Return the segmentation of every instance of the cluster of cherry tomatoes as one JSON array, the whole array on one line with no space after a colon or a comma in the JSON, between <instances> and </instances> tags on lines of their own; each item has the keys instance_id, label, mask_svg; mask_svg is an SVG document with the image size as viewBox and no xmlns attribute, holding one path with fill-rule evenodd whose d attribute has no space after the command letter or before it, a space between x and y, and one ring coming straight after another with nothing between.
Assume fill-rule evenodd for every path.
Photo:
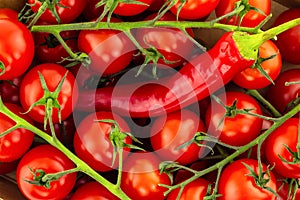
<instances>
[{"instance_id":1,"label":"cluster of cherry tomatoes","mask_svg":"<svg viewBox=\"0 0 300 200\"><path fill-rule=\"evenodd\" d=\"M21 16L15 11L8 9L0 9L0 92L1 98L7 108L31 124L50 134L54 130L57 138L82 160L112 183L118 182L121 175L120 187L130 199L176 199L179 193L182 200L201 199L213 193L213 188L217 188L217 199L291 199L295 193L295 199L300 198L300 193L298 188L300 175L299 115L293 116L276 129L260 144L240 155L222 169L218 175L215 171L188 183L181 191L179 187L173 190L166 196L167 186L179 184L193 176L193 171L203 170L226 158L230 154L253 141L291 110L299 104L300 80L300 56L300 25L288 30L277 36L276 40L269 40L259 47L259 58L252 67L241 72L225 87L225 91L214 94L214 98L206 98L179 111L152 118L129 118L107 110L98 110L92 113L76 110L76 104L80 99L80 93L86 89L113 87L127 70L143 63L144 58L134 42L123 32L111 29L62 31L58 34L73 53L84 52L90 59L84 68L79 64L74 64L70 54L55 35L44 32L33 32ZM63 152L48 144L25 127L18 127L0 138L0 175L16 170L16 178L19 189L27 199L83 199L94 198L119 199L106 188L82 172L68 173L48 182L45 178L45 174L57 173L78 168ZM25 10L32 14L37 13L47 1L50 5L33 26L44 26L56 24L58 20L62 24L93 22L104 12L111 14L110 23L119 22L130 22L155 19L158 13L168 6L163 0L148 0L121 2L106 0L104 5L100 5L98 0L77 0L43 1L28 0L29 7ZM189 0L182 4L179 0L158 20L165 21L176 21L176 16L183 21L204 21L214 13L221 23L253 28L260 25L270 13L272 0L251 0L247 1L227 0ZM155 47L154 54L159 54L157 74L168 77L168 68L178 71L187 61L195 45L188 37L195 38L192 28L186 29L188 36L178 29L146 27L131 31L141 48ZM120 156L114 154L114 147L111 141L113 132L117 130L121 134L124 147L122 173L118 173L118 160ZM162 161L174 161L187 168L174 171L172 181L168 175L160 172L159 166ZM201 132L219 140L213 148L214 155L205 153L209 148L205 142L189 143L198 133L201 139ZM274 26L300 17L300 9L292 8L284 12L276 19ZM0 113L0 133L4 132L15 126L14 120ZM268 110L264 104L245 91L258 90L273 108ZM148 79L152 74L147 68L141 79ZM285 69L283 62L294 64L295 68ZM126 134L128 131L143 143L142 145ZM145 151L130 150L131 145L136 145ZM102 120L116 120L117 126ZM133 129L128 121L134 121L137 125ZM113 10L107 10L106 4L112 4ZM51 3L57 3L54 7Z\"/></svg>"}]
</instances>

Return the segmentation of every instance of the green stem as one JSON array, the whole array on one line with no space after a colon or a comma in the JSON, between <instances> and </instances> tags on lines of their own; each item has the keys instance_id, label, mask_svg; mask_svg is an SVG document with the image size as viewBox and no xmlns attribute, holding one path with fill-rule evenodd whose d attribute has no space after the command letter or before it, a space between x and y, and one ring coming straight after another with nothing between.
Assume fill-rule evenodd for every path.
<instances>
[{"instance_id":1,"label":"green stem","mask_svg":"<svg viewBox=\"0 0 300 200\"><path fill-rule=\"evenodd\" d=\"M2 113L14 120L20 126L34 133L42 138L51 145L55 147L65 154L68 158L76 164L78 169L82 172L92 177L97 181L104 186L113 194L119 198L123 200L129 200L130 198L119 188L118 188L112 183L107 180L103 177L97 172L79 158L72 152L67 148L58 140L54 141L52 137L46 133L37 128L33 125L29 123L25 120L12 112L5 106L0 97L0 109L1 113Z\"/></svg>"},{"instance_id":2,"label":"green stem","mask_svg":"<svg viewBox=\"0 0 300 200\"><path fill-rule=\"evenodd\" d=\"M260 102L267 107L267 108L271 113L273 116L277 118L282 116L280 112L269 102L256 90L248 90L247 93L248 94L252 96L258 100Z\"/></svg>"},{"instance_id":3,"label":"green stem","mask_svg":"<svg viewBox=\"0 0 300 200\"><path fill-rule=\"evenodd\" d=\"M61 36L59 31L53 31L52 33L57 39L66 51L70 56L72 58L76 60L77 58L78 60L78 55L73 52L70 47L69 47Z\"/></svg>"},{"instance_id":4,"label":"green stem","mask_svg":"<svg viewBox=\"0 0 300 200\"><path fill-rule=\"evenodd\" d=\"M32 28L35 23L37 22L40 17L45 11L48 7L49 5L49 0L47 0L43 2L37 12L34 17L31 21L29 25L28 24L28 29Z\"/></svg>"},{"instance_id":5,"label":"green stem","mask_svg":"<svg viewBox=\"0 0 300 200\"><path fill-rule=\"evenodd\" d=\"M89 30L110 29L122 31L127 31L133 29L141 28L158 27L164 27L184 29L189 28L206 28L221 29L227 31L233 31L238 30L237 26L218 23L214 23L212 26L210 22L203 22L183 21L177 22L179 21L156 21L153 25L153 21L149 20L148 21L128 22L112 22L108 24L107 22L100 22L95 25L95 22L87 22L67 24L51 25L37 25L32 27L31 30L33 32L43 32L52 33L73 30ZM244 27L240 27L239 30L251 33L255 33L256 30L253 28Z\"/></svg>"},{"instance_id":6,"label":"green stem","mask_svg":"<svg viewBox=\"0 0 300 200\"><path fill-rule=\"evenodd\" d=\"M179 184L171 186L168 191L176 189L193 181L204 175L209 173L222 167L229 163L237 157L248 150L256 145L260 142L265 140L271 133L279 127L286 121L292 117L297 113L299 112L300 108L300 104L297 105L297 106L287 113L281 117L275 122L274 122L272 126L262 134L256 138L256 139L245 145L240 147L240 148L230 155L229 155L221 161L217 163L212 166L205 169L197 172L195 175Z\"/></svg>"}]
</instances>

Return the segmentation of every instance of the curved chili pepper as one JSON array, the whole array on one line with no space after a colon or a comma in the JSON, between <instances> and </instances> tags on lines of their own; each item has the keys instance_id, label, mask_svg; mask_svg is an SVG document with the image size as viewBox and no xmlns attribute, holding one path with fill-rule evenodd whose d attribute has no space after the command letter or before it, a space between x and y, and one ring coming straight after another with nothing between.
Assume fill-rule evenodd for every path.
<instances>
[{"instance_id":1,"label":"curved chili pepper","mask_svg":"<svg viewBox=\"0 0 300 200\"><path fill-rule=\"evenodd\" d=\"M181 68L180 72L170 77L167 81L159 82L153 82L145 84L138 88L136 86L128 85L99 88L95 91L81 91L76 109L85 111L102 110L110 110L122 115L134 117L142 117L157 116L180 109L206 97L222 87L230 81L238 73L254 64L257 54L257 50L263 42L274 37L279 33L287 29L300 23L300 18L283 26L270 29L262 34L250 35L246 33L236 32L227 32L222 36L213 48L206 52L198 56ZM131 92L132 89L136 89L135 91Z\"/></svg>"}]
</instances>

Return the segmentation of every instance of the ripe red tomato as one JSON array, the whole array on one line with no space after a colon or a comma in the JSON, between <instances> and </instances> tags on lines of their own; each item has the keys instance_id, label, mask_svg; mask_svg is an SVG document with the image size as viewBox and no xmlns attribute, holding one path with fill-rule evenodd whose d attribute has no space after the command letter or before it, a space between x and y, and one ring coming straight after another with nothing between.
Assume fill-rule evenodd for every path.
<instances>
[{"instance_id":1,"label":"ripe red tomato","mask_svg":"<svg viewBox=\"0 0 300 200\"><path fill-rule=\"evenodd\" d=\"M166 119L163 115L163 117L159 117L154 123L151 130L150 138L151 144L154 150L162 160L175 161L179 163L184 165L189 164L197 160L201 157L201 150L202 148L195 144L192 144L186 147L180 149L176 149L183 144L193 139L194 135L198 132L206 132L206 128L204 124L200 118L194 113L188 110L182 110L179 112L175 112L168 115Z\"/></svg>"},{"instance_id":2,"label":"ripe red tomato","mask_svg":"<svg viewBox=\"0 0 300 200\"><path fill-rule=\"evenodd\" d=\"M179 18L190 20L194 20L203 18L211 14L219 3L220 2L222 1L218 0L200 0L202 1L194 0L187 0L182 7L182 8L179 14ZM170 9L171 12L176 15L178 10L181 6L182 2L180 1L178 1L178 3Z\"/></svg>"},{"instance_id":3,"label":"ripe red tomato","mask_svg":"<svg viewBox=\"0 0 300 200\"><path fill-rule=\"evenodd\" d=\"M166 188L158 185L160 184L171 185L170 180L168 176L163 173L161 174L158 168L161 161L158 158L154 153L148 152L134 153L126 159L123 165L123 168L121 184L121 188L131 199L136 200L146 200L153 199L158 200L162 200L166 197L162 194L166 191Z\"/></svg>"},{"instance_id":4,"label":"ripe red tomato","mask_svg":"<svg viewBox=\"0 0 300 200\"><path fill-rule=\"evenodd\" d=\"M250 142L257 137L260 133L262 126L263 120L260 118L248 115L240 114L230 117L226 117L222 123L220 124L224 115L226 111L220 104L215 101L213 101L211 105L208 107L205 118L206 124L210 132L209 133L218 138L220 141L230 145L237 146L241 146L246 144ZM237 109L254 109L249 112L257 114L262 114L261 108L254 98L248 95L241 92L232 92L221 93L218 97L226 106L231 106L236 99L237 103L236 105Z\"/></svg>"},{"instance_id":5,"label":"ripe red tomato","mask_svg":"<svg viewBox=\"0 0 300 200\"><path fill-rule=\"evenodd\" d=\"M78 39L78 49L86 53L90 56L92 62L90 66L91 70L102 76L104 76L116 73L122 70L128 66L131 61L133 57L133 51L135 48L133 44L126 35L122 32L115 30L101 29L103 30L84 30L80 32ZM114 22L119 22L119 19L112 18L111 21Z\"/></svg>"},{"instance_id":6,"label":"ripe red tomato","mask_svg":"<svg viewBox=\"0 0 300 200\"><path fill-rule=\"evenodd\" d=\"M124 120L119 116L110 112L98 112L89 115L81 121L77 128L74 138L74 149L77 155L94 169L98 171L108 171L113 169L118 166L118 153L115 161L113 167L113 151L114 149L112 143L109 138L111 130L111 124L103 122L96 122L95 120L113 119L120 125L121 131L130 132L129 128ZM123 159L127 158L130 149L124 147L123 155ZM131 139L127 136L124 141L124 142L131 145Z\"/></svg>"},{"instance_id":7,"label":"ripe red tomato","mask_svg":"<svg viewBox=\"0 0 300 200\"><path fill-rule=\"evenodd\" d=\"M138 4L126 3L126 1L122 1L124 2L118 4L118 5L114 11L115 14L123 16L133 16L141 13L147 9L150 6L152 2L152 0L141 0L139 2L144 3L142 4ZM146 5L143 5L144 4Z\"/></svg>"},{"instance_id":8,"label":"ripe red tomato","mask_svg":"<svg viewBox=\"0 0 300 200\"><path fill-rule=\"evenodd\" d=\"M277 40L276 38L275 42L279 49L281 53L283 60L295 64L300 64L300 57L295 55L299 55L300 51L300 25L298 25L278 35L277 36ZM298 18L300 18L300 8L290 8L279 15L276 19L273 26L277 26L285 22Z\"/></svg>"},{"instance_id":9,"label":"ripe red tomato","mask_svg":"<svg viewBox=\"0 0 300 200\"><path fill-rule=\"evenodd\" d=\"M299 118L291 118L282 125L274 131L271 134L267 139L266 142L265 154L268 161L277 173L278 174L284 177L291 178L300 178L300 163L290 164L286 162L293 162L294 158L293 155L288 151L286 147L290 148L290 151L297 152L298 133L299 125ZM280 159L283 158L284 160Z\"/></svg>"},{"instance_id":10,"label":"ripe red tomato","mask_svg":"<svg viewBox=\"0 0 300 200\"><path fill-rule=\"evenodd\" d=\"M207 194L207 192L209 184L211 184L210 182L202 178L195 179L197 180L191 182L185 186L179 200L203 200L204 198ZM178 188L169 193L167 200L176 200L179 192L180 188Z\"/></svg>"},{"instance_id":11,"label":"ripe red tomato","mask_svg":"<svg viewBox=\"0 0 300 200\"><path fill-rule=\"evenodd\" d=\"M1 29L0 34L0 66L4 64L5 70L4 74L1 68L0 72L3 73L0 77L0 80L10 80L19 76L23 74L29 67L33 59L34 55L34 43L33 38L31 33L24 24L15 20L11 19L0 19L0 25Z\"/></svg>"},{"instance_id":12,"label":"ripe red tomato","mask_svg":"<svg viewBox=\"0 0 300 200\"><path fill-rule=\"evenodd\" d=\"M61 24L62 23L67 23L71 22L77 18L82 12L86 4L86 0L60 0L59 3L61 5L56 5L55 8L60 19ZM41 20L54 24L58 22L48 8L40 17ZM28 0L28 4L29 4L33 5L31 7L32 11L36 13L41 6L41 5L43 1L33 0Z\"/></svg>"},{"instance_id":13,"label":"ripe red tomato","mask_svg":"<svg viewBox=\"0 0 300 200\"><path fill-rule=\"evenodd\" d=\"M65 68L59 65L50 63L41 64L34 67L25 75L21 84L20 91L21 104L24 110L28 110L32 104L36 102L43 97L44 93L39 76L38 71L43 75L48 88L52 92L56 89L59 83L67 72L68 72L65 80L62 85L61 91L59 92L58 99L61 109L61 119L63 120L70 116L77 101L78 95L78 87L75 80L74 76ZM45 106L36 106L29 112L29 116L36 121L42 123L44 122ZM59 123L58 113L58 109L54 107L52 117L53 123Z\"/></svg>"},{"instance_id":14,"label":"ripe red tomato","mask_svg":"<svg viewBox=\"0 0 300 200\"><path fill-rule=\"evenodd\" d=\"M298 97L299 99L300 89L300 84L292 84L288 86L284 85L288 82L300 81L300 69L296 68L297 69L292 69L282 72L275 81L275 85L272 85L268 88L267 93L267 98L270 103L277 109L282 113L285 113L295 106L298 103L293 103Z\"/></svg>"},{"instance_id":15,"label":"ripe red tomato","mask_svg":"<svg viewBox=\"0 0 300 200\"><path fill-rule=\"evenodd\" d=\"M248 159L244 159L236 160L230 164L222 171L219 182L218 187L218 194L222 195L217 199L224 200L251 200L255 199L264 200L275 200L276 196L268 190L261 188L257 185L254 178L250 176L251 172L246 168L245 163L254 171L257 176L258 172L259 174L258 161L253 159ZM270 177L264 177L270 179L268 183L264 186L269 188L276 192L276 179L272 172L270 172ZM267 166L264 164L262 164L262 170L265 171L267 170Z\"/></svg>"},{"instance_id":16,"label":"ripe red tomato","mask_svg":"<svg viewBox=\"0 0 300 200\"><path fill-rule=\"evenodd\" d=\"M179 29L167 28L139 28L136 32L136 38L139 43L144 48L148 48L152 46L156 48L164 57L168 61L173 63L166 63L163 59L159 59L158 63L163 65L157 65L158 67L165 68L165 65L172 67L176 67L182 64L184 61L189 59L194 46L193 42ZM176 17L171 13L167 13L158 20L162 21L176 21ZM156 12L145 19L146 20L150 20L156 17ZM195 37L194 36L192 29L187 29L187 31L191 37Z\"/></svg>"},{"instance_id":17,"label":"ripe red tomato","mask_svg":"<svg viewBox=\"0 0 300 200\"><path fill-rule=\"evenodd\" d=\"M17 128L19 129L14 130L8 134L0 138L0 148L1 146L0 155L0 162L11 162L17 160L22 157L25 153L30 147L33 141L34 135L31 131L21 128ZM0 113L0 133L1 133L14 126L15 122L4 114ZM4 104L13 112L27 121L32 123L31 119L26 115L21 115L24 111L21 107L15 104L8 103Z\"/></svg>"},{"instance_id":18,"label":"ripe red tomato","mask_svg":"<svg viewBox=\"0 0 300 200\"><path fill-rule=\"evenodd\" d=\"M11 19L18 20L18 12L17 12L14 10L7 8L1 8L0 11L0 16L1 20L3 18L7 18Z\"/></svg>"},{"instance_id":19,"label":"ripe red tomato","mask_svg":"<svg viewBox=\"0 0 300 200\"><path fill-rule=\"evenodd\" d=\"M4 175L14 171L17 169L17 166L19 162L19 160L15 160L17 161L9 162L0 162L0 175Z\"/></svg>"},{"instance_id":20,"label":"ripe red tomato","mask_svg":"<svg viewBox=\"0 0 300 200\"><path fill-rule=\"evenodd\" d=\"M27 199L34 200L47 199L51 199L56 200L63 199L72 189L75 184L76 180L76 173L67 174L61 177L57 180L50 183L50 189L43 186L33 185L27 181L34 181L34 177L33 173L37 170L43 170L46 174L59 172L71 169L73 169L75 166L73 162L59 150L52 146L47 144L48 145L42 145L34 148L24 155L25 156L21 159L16 172L16 177L19 189ZM37 173L38 177L42 173Z\"/></svg>"},{"instance_id":21,"label":"ripe red tomato","mask_svg":"<svg viewBox=\"0 0 300 200\"><path fill-rule=\"evenodd\" d=\"M256 64L260 64L263 69L269 76L273 81L277 78L281 71L282 66L282 62L281 55L278 48L277 47L271 40L268 40L260 46L259 51L259 58ZM254 68L251 67L243 71L236 76L234 77L233 82L239 86L243 88L250 89L259 89L264 88L267 86L271 84L271 82L266 78L264 76L258 69L254 67ZM273 55L277 55L276 56L270 59L264 61L260 63L260 59L266 59Z\"/></svg>"},{"instance_id":22,"label":"ripe red tomato","mask_svg":"<svg viewBox=\"0 0 300 200\"><path fill-rule=\"evenodd\" d=\"M90 181L92 182L88 182L78 188L71 197L71 200L81 200L86 199L86 200L90 199L109 200L116 200L120 199L118 198L111 193L103 186L99 183L95 181Z\"/></svg>"},{"instance_id":23,"label":"ripe red tomato","mask_svg":"<svg viewBox=\"0 0 300 200\"><path fill-rule=\"evenodd\" d=\"M243 18L241 24L241 26L250 27L254 27L258 25L270 14L271 8L271 0L249 0L249 5L258 9L266 15L261 14L254 10L249 10ZM217 7L216 8L215 12L217 17L220 17L234 10L235 4L239 1L237 0L221 0ZM237 20L236 16L234 16L229 20L226 18L220 21L223 23L225 23L233 25L238 25L239 21L239 17Z\"/></svg>"}]
</instances>

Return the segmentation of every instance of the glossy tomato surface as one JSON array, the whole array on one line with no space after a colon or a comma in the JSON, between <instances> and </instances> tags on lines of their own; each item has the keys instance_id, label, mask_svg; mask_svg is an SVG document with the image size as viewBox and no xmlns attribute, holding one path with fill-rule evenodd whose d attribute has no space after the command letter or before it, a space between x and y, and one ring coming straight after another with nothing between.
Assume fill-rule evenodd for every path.
<instances>
[{"instance_id":1,"label":"glossy tomato surface","mask_svg":"<svg viewBox=\"0 0 300 200\"><path fill-rule=\"evenodd\" d=\"M0 19L0 25L1 29L0 34L0 66L3 66L6 70L0 69L1 75L0 76L0 80L9 80L17 77L23 74L30 66L34 56L34 41L31 33L24 24L16 20L10 19Z\"/></svg>"},{"instance_id":2,"label":"glossy tomato surface","mask_svg":"<svg viewBox=\"0 0 300 200\"><path fill-rule=\"evenodd\" d=\"M166 188L158 185L160 184L171 185L169 177L165 174L161 174L158 168L161 161L156 155L150 152L142 152L140 153L135 153L128 157L125 161L123 165L123 169L121 185L122 190L133 200L147 200L152 199L159 200L163 200L165 197L163 193L166 191Z\"/></svg>"},{"instance_id":3,"label":"glossy tomato surface","mask_svg":"<svg viewBox=\"0 0 300 200\"><path fill-rule=\"evenodd\" d=\"M256 175L259 169L258 166L258 161L253 159L248 159L246 158L244 159L237 160L231 163L222 171L219 182L218 187L218 192L221 196L218 198L221 200L251 200L255 199L264 200L275 200L276 196L271 192L258 186L255 181L255 179L251 176L251 172L245 165L249 166ZM276 178L271 171L269 175L264 178L269 180L265 186L268 187L274 191L276 191ZM262 167L263 172L268 168L264 163Z\"/></svg>"},{"instance_id":4,"label":"glossy tomato surface","mask_svg":"<svg viewBox=\"0 0 300 200\"><path fill-rule=\"evenodd\" d=\"M27 199L35 200L39 200L43 199L47 200L51 199L56 200L63 199L72 189L76 181L76 173L72 173L62 176L58 180L50 182L50 188L46 188L45 186L35 185L27 181L35 181L33 172L37 172L37 176L42 175L36 170L41 170L47 174L51 173L55 173L71 169L75 167L72 161L68 160L70 159L60 151L54 147L50 145L46 144L34 148L29 151L21 160L18 166L16 174L17 183L20 190Z\"/></svg>"},{"instance_id":5,"label":"glossy tomato surface","mask_svg":"<svg viewBox=\"0 0 300 200\"><path fill-rule=\"evenodd\" d=\"M223 119L226 113L226 109L220 104L215 101L213 101L211 105L208 107L205 118L206 124L210 131L209 133L218 138L222 142L235 146L241 146L246 144L250 142L257 137L260 133L262 127L263 119L254 116L243 114L236 114L229 112L233 116L227 116ZM250 113L261 114L262 112L260 106L253 97L250 96L241 92L236 92L233 91L229 92L223 93L217 96L226 106L232 106L236 100L236 108L241 110L246 109L251 109Z\"/></svg>"},{"instance_id":6,"label":"glossy tomato surface","mask_svg":"<svg viewBox=\"0 0 300 200\"><path fill-rule=\"evenodd\" d=\"M118 154L115 161L113 165L113 154L114 148L110 140L110 136L112 129L112 124L99 121L100 120L114 120L120 125L121 131L126 132L130 132L129 128L124 120L119 116L110 112L97 112L89 115L81 121L77 128L74 138L74 149L76 154L83 160L87 163L94 169L98 171L108 171L113 169L118 166L118 159L119 157ZM123 160L127 157L130 150L125 148L123 152ZM124 143L131 144L131 140L128 136L124 139Z\"/></svg>"},{"instance_id":7,"label":"glossy tomato surface","mask_svg":"<svg viewBox=\"0 0 300 200\"><path fill-rule=\"evenodd\" d=\"M270 134L266 141L266 145L265 152L268 162L272 165L274 165L274 170L280 175L284 177L293 178L300 178L300 163L288 163L295 161L296 158L289 150L293 152L297 152L298 133L299 129L299 118L290 118L278 128Z\"/></svg>"},{"instance_id":8,"label":"glossy tomato surface","mask_svg":"<svg viewBox=\"0 0 300 200\"><path fill-rule=\"evenodd\" d=\"M277 47L271 40L268 40L260 46L259 51L259 58L256 62L255 65L243 71L236 76L234 77L233 82L239 86L243 88L250 89L259 89L264 88L271 84L273 83L265 77L264 74L259 71L257 67L261 67L266 74L274 81L279 75L281 71L282 67L282 60L281 55L278 48Z\"/></svg>"},{"instance_id":9,"label":"glossy tomato surface","mask_svg":"<svg viewBox=\"0 0 300 200\"><path fill-rule=\"evenodd\" d=\"M279 48L281 53L284 60L293 64L300 64L300 57L295 55L299 55L300 51L300 25L298 25L278 35L276 40L275 42L278 47ZM281 13L276 19L273 26L277 26L285 22L298 18L300 18L300 8L291 8Z\"/></svg>"},{"instance_id":10,"label":"glossy tomato surface","mask_svg":"<svg viewBox=\"0 0 300 200\"><path fill-rule=\"evenodd\" d=\"M22 157L29 149L32 143L34 138L34 134L30 131L23 128L19 128L17 129L12 131L6 135L2 137L1 138L1 134L0 135L0 162L10 162L15 161ZM15 125L15 123L12 119L1 113L0 114L0 133L4 132ZM19 105L8 103L6 103L7 108L11 110L12 112L21 117L30 123L32 123L32 120L28 116L20 113L24 113L24 111Z\"/></svg>"},{"instance_id":11,"label":"glossy tomato surface","mask_svg":"<svg viewBox=\"0 0 300 200\"><path fill-rule=\"evenodd\" d=\"M61 81L67 72L66 78L62 85L61 91L59 92L58 99L61 111L61 120L68 118L71 114L73 110L73 106L76 104L78 96L78 87L74 77L67 69L60 65L55 64L51 63L44 63L46 64L41 64L34 67L25 75L22 81L20 89L20 94L22 107L27 111L31 106L33 104L43 97L44 93L39 75L40 72L44 78L47 86L50 92L54 92L58 85ZM45 114L45 106L39 105L34 107L29 111L29 116L38 122L43 123ZM54 124L59 122L58 112L58 108L53 108L52 118Z\"/></svg>"}]
</instances>

